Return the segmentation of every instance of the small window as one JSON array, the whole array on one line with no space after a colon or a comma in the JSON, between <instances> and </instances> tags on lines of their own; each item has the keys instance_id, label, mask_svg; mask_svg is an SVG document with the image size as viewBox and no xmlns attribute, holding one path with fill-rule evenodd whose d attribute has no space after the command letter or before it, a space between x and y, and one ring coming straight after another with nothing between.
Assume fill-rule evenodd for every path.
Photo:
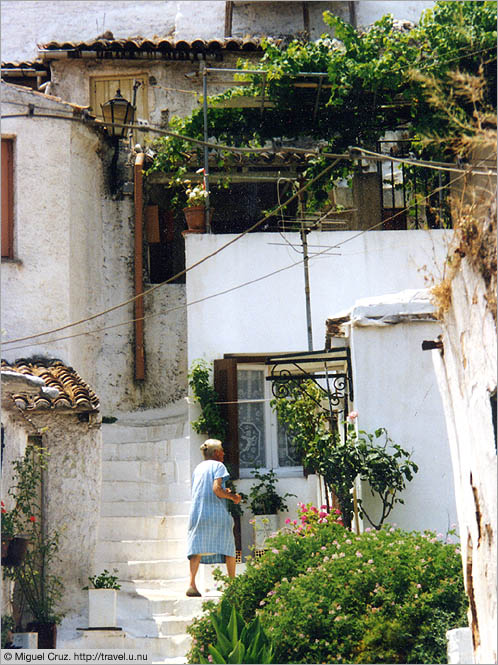
<instances>
[{"instance_id":1,"label":"small window","mask_svg":"<svg viewBox=\"0 0 498 665\"><path fill-rule=\"evenodd\" d=\"M272 398L270 382L266 381L267 369L264 365L239 365L237 369L239 448L239 459L241 475L249 476L251 469L258 467L278 469L289 472L297 468L302 469L299 456L284 428L278 421L276 415L271 408L270 403Z\"/></svg>"},{"instance_id":2,"label":"small window","mask_svg":"<svg viewBox=\"0 0 498 665\"><path fill-rule=\"evenodd\" d=\"M13 183L14 173L14 140L11 138L6 138L2 137L1 144L1 215L2 237L1 243L2 247L2 258L6 258L10 259L14 258L14 187Z\"/></svg>"}]
</instances>

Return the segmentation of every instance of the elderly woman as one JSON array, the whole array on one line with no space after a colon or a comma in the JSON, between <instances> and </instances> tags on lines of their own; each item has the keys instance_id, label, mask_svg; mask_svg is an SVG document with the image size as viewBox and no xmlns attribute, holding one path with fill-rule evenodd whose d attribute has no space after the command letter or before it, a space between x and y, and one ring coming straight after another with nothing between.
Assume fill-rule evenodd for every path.
<instances>
[{"instance_id":1,"label":"elderly woman","mask_svg":"<svg viewBox=\"0 0 498 665\"><path fill-rule=\"evenodd\" d=\"M237 504L241 502L241 496L224 487L229 475L224 463L224 452L221 441L214 439L209 439L199 447L205 459L194 469L192 481L192 500L189 518L188 535L188 558L190 562L190 586L186 593L187 596L200 596L195 580L200 563L206 564L226 562L228 577L235 577L236 562L233 529L233 520L229 512L226 500L230 500Z\"/></svg>"}]
</instances>

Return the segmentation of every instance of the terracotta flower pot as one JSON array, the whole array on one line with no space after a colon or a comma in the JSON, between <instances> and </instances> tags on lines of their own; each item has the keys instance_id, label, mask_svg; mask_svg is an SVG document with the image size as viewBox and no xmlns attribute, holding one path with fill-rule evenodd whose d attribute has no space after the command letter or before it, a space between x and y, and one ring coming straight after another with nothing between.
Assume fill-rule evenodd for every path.
<instances>
[{"instance_id":1,"label":"terracotta flower pot","mask_svg":"<svg viewBox=\"0 0 498 665\"><path fill-rule=\"evenodd\" d=\"M184 208L183 210L187 224L188 231L196 233L205 233L206 229L205 216L205 206L201 205L202 206L193 206ZM210 222L212 218L213 210L210 207Z\"/></svg>"}]
</instances>

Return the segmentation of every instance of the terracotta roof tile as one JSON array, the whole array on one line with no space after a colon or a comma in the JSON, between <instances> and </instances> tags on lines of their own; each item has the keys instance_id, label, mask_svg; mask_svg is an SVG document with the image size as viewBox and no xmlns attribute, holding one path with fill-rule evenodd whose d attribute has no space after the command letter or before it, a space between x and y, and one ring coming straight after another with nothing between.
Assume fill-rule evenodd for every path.
<instances>
[{"instance_id":1,"label":"terracotta roof tile","mask_svg":"<svg viewBox=\"0 0 498 665\"><path fill-rule=\"evenodd\" d=\"M115 53L122 56L126 54L132 57L139 53L148 53L172 59L191 53L213 53L221 51L262 51L261 40L257 38L227 38L204 40L205 39L181 40L176 41L165 38L146 39L141 37L132 37L125 39L106 39L99 37L93 40L72 42L60 42L54 41L38 45L41 56L50 57L50 51L66 51L76 57L85 52L94 52L98 55L105 53Z\"/></svg>"},{"instance_id":2,"label":"terracotta roof tile","mask_svg":"<svg viewBox=\"0 0 498 665\"><path fill-rule=\"evenodd\" d=\"M48 386L59 390L58 396L52 399L42 395L26 395L21 392L13 395L13 399L17 406L23 410L54 409L68 409L80 412L95 411L99 410L99 400L96 394L92 389L78 374L74 369L65 365L62 361L55 359L46 359L35 358L31 359L20 359L11 364L2 359L1 364L2 369L42 378Z\"/></svg>"}]
</instances>

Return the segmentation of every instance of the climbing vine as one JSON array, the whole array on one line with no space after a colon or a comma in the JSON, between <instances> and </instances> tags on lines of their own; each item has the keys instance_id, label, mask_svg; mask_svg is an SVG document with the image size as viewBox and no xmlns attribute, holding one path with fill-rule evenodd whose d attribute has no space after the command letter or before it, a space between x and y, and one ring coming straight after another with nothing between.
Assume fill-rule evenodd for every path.
<instances>
[{"instance_id":1,"label":"climbing vine","mask_svg":"<svg viewBox=\"0 0 498 665\"><path fill-rule=\"evenodd\" d=\"M461 103L452 119L436 104L431 91L423 82L426 74L439 81L438 95L451 97L455 71L474 75L481 72L485 87L478 105L482 109L496 110L496 2L442 2L423 14L418 26L405 26L388 14L363 33L330 12L324 12L324 21L335 37L324 36L314 41L293 40L285 46L270 38L263 41L263 56L259 65L262 74L251 74L255 63L241 60L238 65L246 84L210 98L208 113L209 134L222 144L257 148L278 141L312 139L322 152L345 153L354 145L371 146L388 130L408 127L414 141L413 151L420 157L443 160L450 158L449 148L442 142L427 143L421 137L449 135L454 124L474 115L476 105ZM202 147L193 148L191 143L179 137L162 137L153 144L156 156L149 172L166 171L180 177L185 173L185 154L197 150L202 160ZM351 174L356 166L354 161L339 161L326 179L317 182L308 198L308 207L318 207L335 181ZM189 117L172 119L170 128L181 136L203 139L203 110L199 107ZM260 108L220 108L213 103L241 95L259 96L263 94L275 105L261 113ZM296 74L325 73L316 110L317 89L296 87ZM319 155L309 164L305 177L310 178L319 173L330 160ZM217 154L219 168L226 166L228 154L220 149ZM305 80L317 83L317 76Z\"/></svg>"}]
</instances>

